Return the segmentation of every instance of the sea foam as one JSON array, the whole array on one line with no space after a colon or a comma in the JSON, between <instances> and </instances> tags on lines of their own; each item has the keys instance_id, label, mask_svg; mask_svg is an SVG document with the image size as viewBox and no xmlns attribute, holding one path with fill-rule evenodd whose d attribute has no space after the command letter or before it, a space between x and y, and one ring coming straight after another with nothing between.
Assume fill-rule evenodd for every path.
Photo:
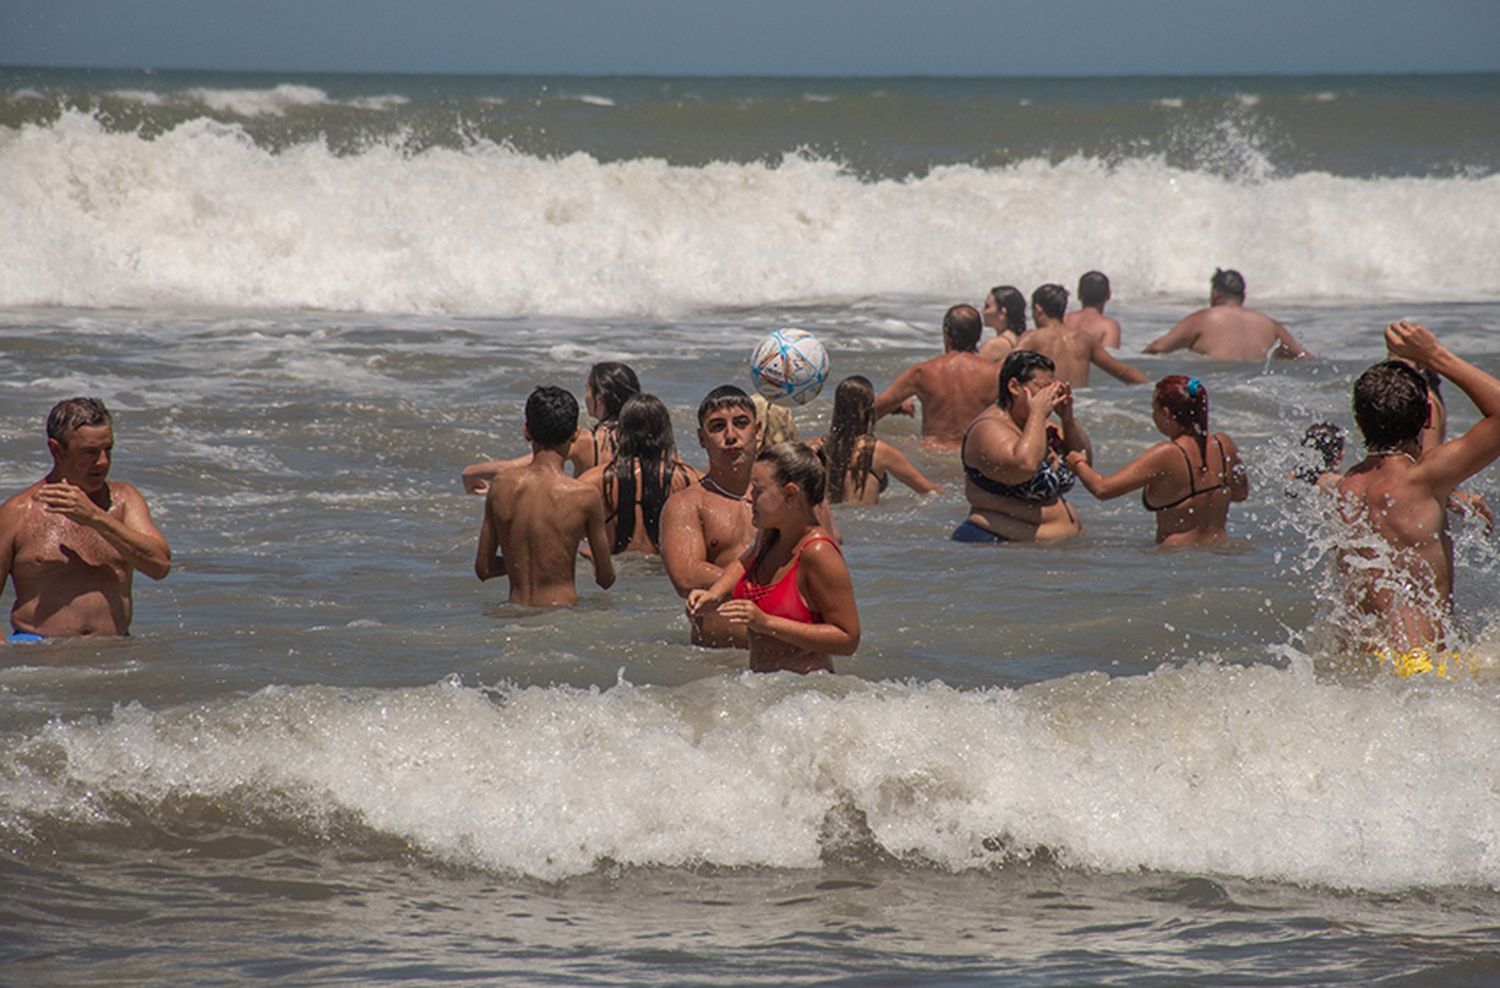
<instances>
[{"instance_id":1,"label":"sea foam","mask_svg":"<svg viewBox=\"0 0 1500 988\"><path fill-rule=\"evenodd\" d=\"M959 871L995 867L1044 853L1065 866L1120 872L1148 869L1373 889L1500 883L1500 824L1492 810L1500 773L1482 741L1500 731L1493 686L1479 683L1321 682L1304 667L1229 667L1200 663L1117 680L1091 673L1013 690L867 682L846 677L720 676L677 687L481 689L451 681L410 689L342 691L325 687L269 688L244 698L160 711L128 705L103 722L53 723L0 754L0 827L13 841L57 826L130 827L143 818L168 827L178 806L210 804L231 821L321 835L331 819L351 820L447 863L556 880L609 865L818 868L829 854L874 854L917 866Z\"/></svg>"},{"instance_id":2,"label":"sea foam","mask_svg":"<svg viewBox=\"0 0 1500 988\"><path fill-rule=\"evenodd\" d=\"M654 158L605 163L583 154L541 160L485 141L412 153L389 141L343 156L316 142L271 151L257 145L238 124L199 119L151 139L108 131L86 114L68 110L53 124L0 131L0 223L13 234L0 243L0 304L93 307L205 306L490 315L672 315L723 307L888 294L964 298L995 282L1068 284L1089 267L1107 270L1121 295L1202 297L1214 265L1243 270L1255 299L1491 300L1500 296L1494 258L1500 226L1500 176L1352 179L1314 172L1285 176L1174 168L1150 155L1113 162L1081 157L986 168L957 164L905 179L862 180L832 161L792 155L777 162L674 166ZM280 107L327 98L317 91L281 86L267 98Z\"/></svg>"}]
</instances>

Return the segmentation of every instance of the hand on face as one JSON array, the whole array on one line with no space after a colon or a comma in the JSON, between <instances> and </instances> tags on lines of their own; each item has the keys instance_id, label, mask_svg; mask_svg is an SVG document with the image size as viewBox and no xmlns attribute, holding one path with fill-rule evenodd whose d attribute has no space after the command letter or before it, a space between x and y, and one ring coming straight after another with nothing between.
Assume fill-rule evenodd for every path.
<instances>
[{"instance_id":1,"label":"hand on face","mask_svg":"<svg viewBox=\"0 0 1500 988\"><path fill-rule=\"evenodd\" d=\"M1071 411L1071 390L1065 382L1054 380L1035 389L1027 388L1029 400L1028 409L1029 414L1039 414L1045 418L1065 403Z\"/></svg>"}]
</instances>

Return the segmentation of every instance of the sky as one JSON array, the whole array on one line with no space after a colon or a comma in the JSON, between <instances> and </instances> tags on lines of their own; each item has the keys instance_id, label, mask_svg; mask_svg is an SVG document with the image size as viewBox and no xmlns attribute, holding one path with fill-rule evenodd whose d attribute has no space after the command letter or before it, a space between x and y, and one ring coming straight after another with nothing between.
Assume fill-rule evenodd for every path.
<instances>
[{"instance_id":1,"label":"sky","mask_svg":"<svg viewBox=\"0 0 1500 988\"><path fill-rule=\"evenodd\" d=\"M1500 0L844 0L287 0L0 0L0 66L240 70L244 71L506 74L813 75L1206 75L1500 71Z\"/></svg>"}]
</instances>

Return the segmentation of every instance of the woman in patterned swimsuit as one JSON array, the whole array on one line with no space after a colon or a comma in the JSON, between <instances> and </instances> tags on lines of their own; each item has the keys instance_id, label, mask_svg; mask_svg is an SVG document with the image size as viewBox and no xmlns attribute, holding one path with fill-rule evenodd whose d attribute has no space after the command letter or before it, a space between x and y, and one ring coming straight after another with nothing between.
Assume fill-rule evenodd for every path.
<instances>
[{"instance_id":1,"label":"woman in patterned swimsuit","mask_svg":"<svg viewBox=\"0 0 1500 988\"><path fill-rule=\"evenodd\" d=\"M951 537L960 542L1058 542L1082 533L1082 523L1064 497L1074 484L1074 473L1063 463L1062 456L1075 452L1092 456L1088 435L1074 417L1071 390L1065 382L1056 381L1053 361L1033 351L1013 351L1000 370L998 403L978 415L965 432L960 452L971 513ZM1054 411L1059 418L1056 426L1050 420Z\"/></svg>"},{"instance_id":2,"label":"woman in patterned swimsuit","mask_svg":"<svg viewBox=\"0 0 1500 988\"><path fill-rule=\"evenodd\" d=\"M803 443L783 442L761 453L752 468L750 490L752 522L759 533L742 557L729 565L711 588L689 592L687 610L695 616L712 609L748 630L750 667L754 672L833 670L832 655L852 655L860 642L860 625L850 576L838 545L818 523L814 510L824 499L827 471L820 456Z\"/></svg>"},{"instance_id":3,"label":"woman in patterned swimsuit","mask_svg":"<svg viewBox=\"0 0 1500 988\"><path fill-rule=\"evenodd\" d=\"M1153 398L1153 422L1167 440L1153 446L1115 473L1106 477L1072 454L1067 461L1085 487L1097 498L1110 499L1141 489L1143 507L1157 517L1156 543L1165 546L1216 544L1227 540L1226 522L1229 504L1247 499L1249 482L1234 441L1225 434L1208 432L1208 394L1199 379L1173 374L1157 383Z\"/></svg>"}]
</instances>

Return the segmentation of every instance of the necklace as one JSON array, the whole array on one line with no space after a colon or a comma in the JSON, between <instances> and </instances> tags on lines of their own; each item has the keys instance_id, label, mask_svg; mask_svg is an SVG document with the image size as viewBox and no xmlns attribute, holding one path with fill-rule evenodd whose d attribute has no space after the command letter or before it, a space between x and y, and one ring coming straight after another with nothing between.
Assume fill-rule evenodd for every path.
<instances>
[{"instance_id":1,"label":"necklace","mask_svg":"<svg viewBox=\"0 0 1500 988\"><path fill-rule=\"evenodd\" d=\"M1404 449L1384 447L1367 447L1367 454L1371 456L1403 456L1413 463L1417 463L1417 458Z\"/></svg>"},{"instance_id":2,"label":"necklace","mask_svg":"<svg viewBox=\"0 0 1500 988\"><path fill-rule=\"evenodd\" d=\"M736 501L743 500L743 494L737 494L728 490L716 482L709 475L705 474L701 477L701 482L704 488L720 496Z\"/></svg>"}]
</instances>

